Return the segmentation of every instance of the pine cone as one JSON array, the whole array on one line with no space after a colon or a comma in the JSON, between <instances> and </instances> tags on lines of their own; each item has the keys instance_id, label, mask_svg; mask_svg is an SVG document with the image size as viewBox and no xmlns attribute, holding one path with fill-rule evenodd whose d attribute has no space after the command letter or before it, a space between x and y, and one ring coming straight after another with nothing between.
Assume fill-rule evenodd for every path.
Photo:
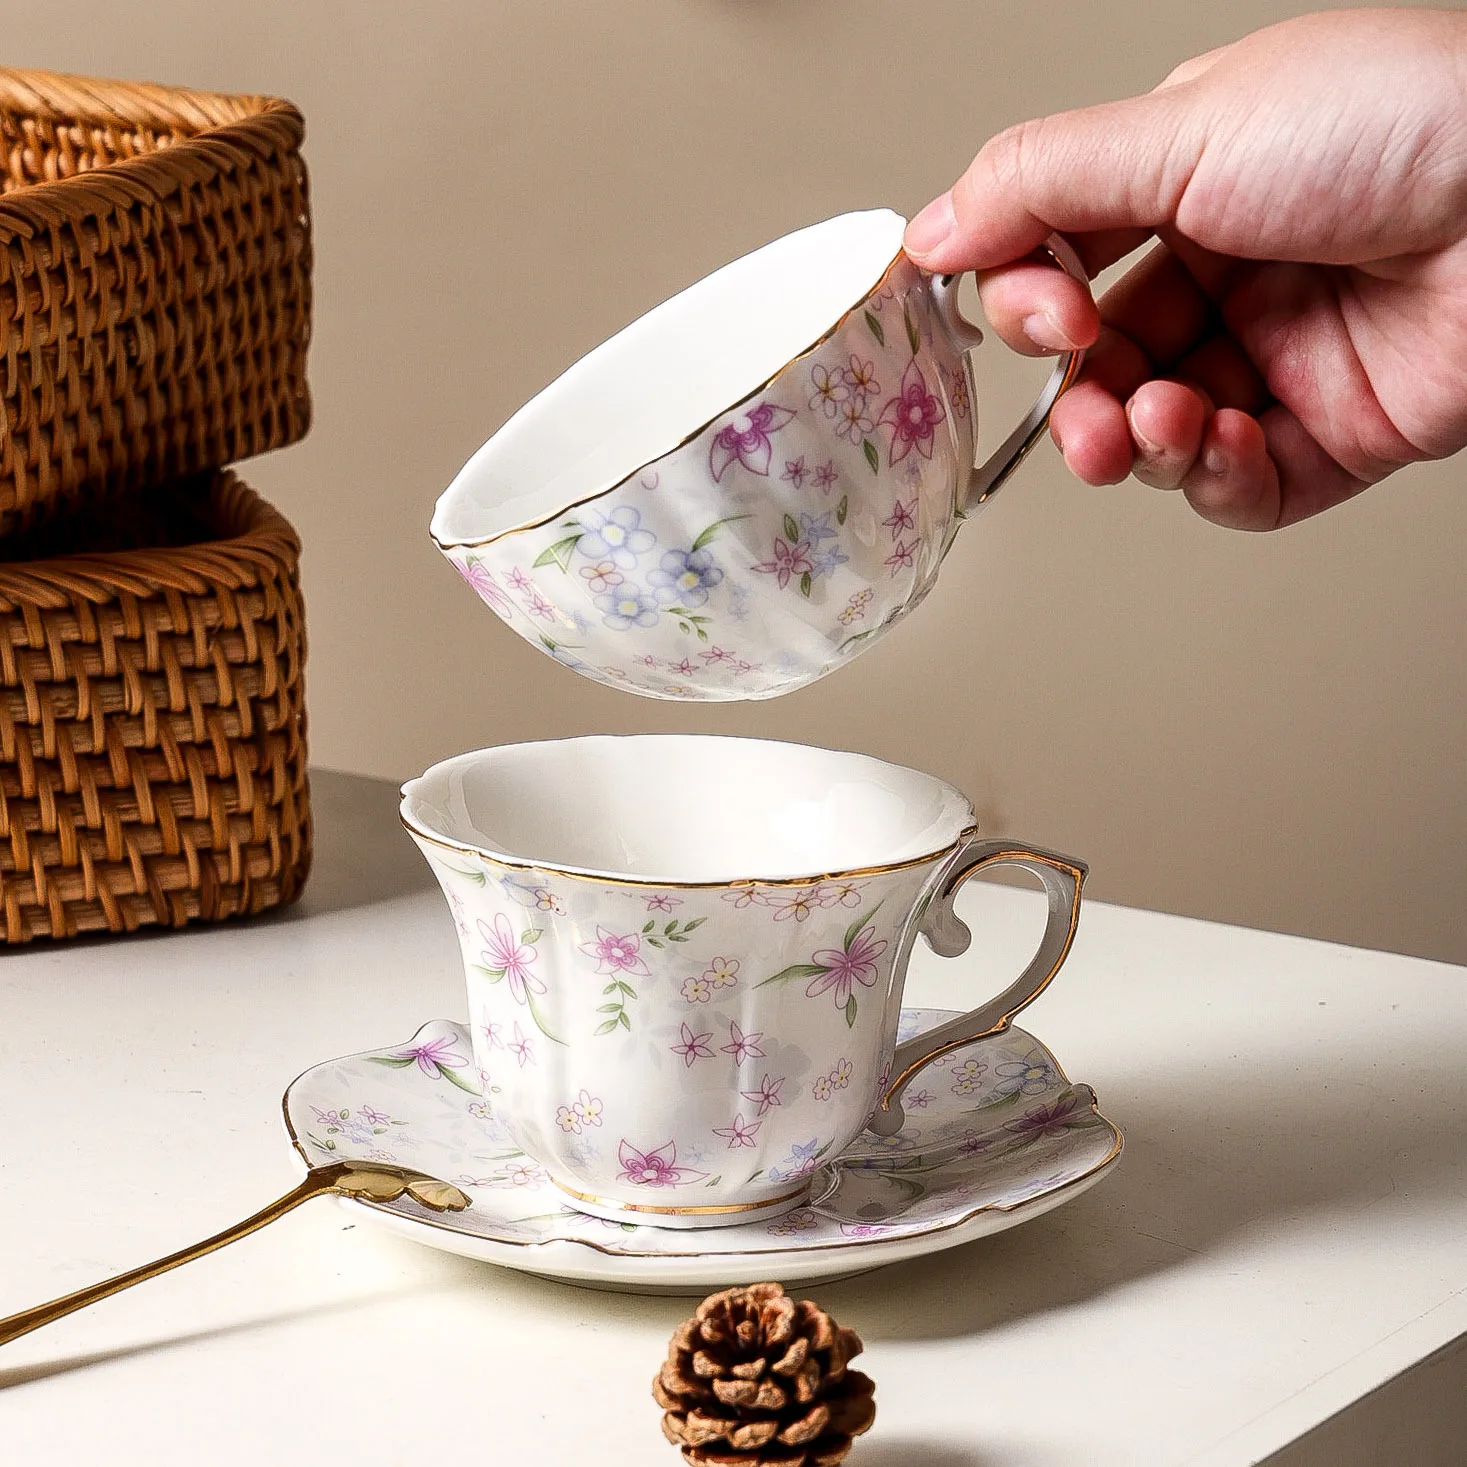
<instances>
[{"instance_id":1,"label":"pine cone","mask_svg":"<svg viewBox=\"0 0 1467 1467\"><path fill-rule=\"evenodd\" d=\"M837 1467L851 1451L852 1438L868 1430L875 1417L874 1382L862 1372L847 1370L847 1362L864 1348L856 1332L840 1327L811 1301L794 1302L776 1282L725 1290L707 1298L673 1336L668 1357L653 1383L653 1396L664 1409L663 1430L668 1440L681 1448L684 1459L701 1467Z\"/></svg>"}]
</instances>

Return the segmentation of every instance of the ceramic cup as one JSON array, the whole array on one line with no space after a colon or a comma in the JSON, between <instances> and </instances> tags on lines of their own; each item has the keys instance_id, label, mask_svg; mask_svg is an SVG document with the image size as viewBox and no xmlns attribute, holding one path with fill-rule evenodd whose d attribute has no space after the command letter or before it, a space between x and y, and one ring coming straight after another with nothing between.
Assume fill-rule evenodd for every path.
<instances>
[{"instance_id":1,"label":"ceramic cup","mask_svg":"<svg viewBox=\"0 0 1467 1467\"><path fill-rule=\"evenodd\" d=\"M486 749L444 761L404 787L400 815L445 891L460 937L476 1057L489 1113L582 1212L683 1228L740 1223L795 1207L808 1196L812 1176L866 1127L885 1137L902 1127L901 1093L926 1063L977 1036L1003 1029L1053 978L1072 945L1085 867L1063 856L978 837L969 801L939 779L863 756L775 742L705 736L587 737ZM1039 875L1048 896L1048 925L1033 961L1007 989L957 1020L900 1045L895 1038L908 959L919 932L941 954L963 952L970 934L952 910L953 895L975 871L1017 864Z\"/></svg>"},{"instance_id":2,"label":"ceramic cup","mask_svg":"<svg viewBox=\"0 0 1467 1467\"><path fill-rule=\"evenodd\" d=\"M956 311L954 278L925 276L900 250L904 219L882 210L844 215L789 235L721 269L667 301L591 352L521 409L475 453L436 504L431 536L477 593L509 626L560 662L603 683L661 699L759 699L788 692L827 674L880 635L927 595L960 521L991 496L1041 434L1055 399L1080 368L1079 354L1063 358L1030 414L982 467L974 469L976 400L968 353L982 338ZM1066 244L1055 238L1050 253L1074 274L1085 276Z\"/></svg>"}]
</instances>

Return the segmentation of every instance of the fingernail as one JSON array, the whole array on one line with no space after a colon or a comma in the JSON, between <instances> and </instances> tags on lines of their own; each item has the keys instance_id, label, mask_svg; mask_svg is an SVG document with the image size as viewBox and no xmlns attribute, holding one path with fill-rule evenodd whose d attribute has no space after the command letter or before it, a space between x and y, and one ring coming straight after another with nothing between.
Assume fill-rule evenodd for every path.
<instances>
[{"instance_id":1,"label":"fingernail","mask_svg":"<svg viewBox=\"0 0 1467 1467\"><path fill-rule=\"evenodd\" d=\"M1128 424L1133 437L1139 448L1148 456L1154 458L1161 458L1163 451L1160 446L1150 439L1139 426L1136 420L1136 415L1133 406L1128 404L1126 411Z\"/></svg>"},{"instance_id":2,"label":"fingernail","mask_svg":"<svg viewBox=\"0 0 1467 1467\"><path fill-rule=\"evenodd\" d=\"M1229 466L1229 460L1225 451L1215 446L1206 450L1204 457L1204 466L1207 472L1215 476L1222 476L1227 470Z\"/></svg>"},{"instance_id":3,"label":"fingernail","mask_svg":"<svg viewBox=\"0 0 1467 1467\"><path fill-rule=\"evenodd\" d=\"M1023 319L1021 329L1031 342L1042 349L1056 351L1068 351L1076 349L1076 345L1045 312L1036 312Z\"/></svg>"},{"instance_id":4,"label":"fingernail","mask_svg":"<svg viewBox=\"0 0 1467 1467\"><path fill-rule=\"evenodd\" d=\"M908 224L905 232L904 245L910 253L921 255L927 253L941 245L956 230L956 221L950 193L944 193L924 207Z\"/></svg>"}]
</instances>

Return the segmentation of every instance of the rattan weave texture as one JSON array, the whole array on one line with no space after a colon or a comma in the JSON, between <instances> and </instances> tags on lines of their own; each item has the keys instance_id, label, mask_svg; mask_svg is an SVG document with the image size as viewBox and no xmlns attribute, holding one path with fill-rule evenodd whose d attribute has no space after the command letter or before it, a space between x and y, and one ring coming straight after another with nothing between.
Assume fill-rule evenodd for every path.
<instances>
[{"instance_id":1,"label":"rattan weave texture","mask_svg":"<svg viewBox=\"0 0 1467 1467\"><path fill-rule=\"evenodd\" d=\"M143 506L130 496L88 511L84 522L54 517L1 546L0 608L0 916L8 943L250 914L294 899L306 879L311 845L304 695L305 622L298 581L299 542L288 522L229 471L162 485ZM81 544L86 552L41 559L53 547Z\"/></svg>"},{"instance_id":2,"label":"rattan weave texture","mask_svg":"<svg viewBox=\"0 0 1467 1467\"><path fill-rule=\"evenodd\" d=\"M55 500L130 487L142 491L170 478L223 465L299 439L310 423L306 360L310 322L312 253L301 114L287 102L0 68L0 535Z\"/></svg>"}]
</instances>

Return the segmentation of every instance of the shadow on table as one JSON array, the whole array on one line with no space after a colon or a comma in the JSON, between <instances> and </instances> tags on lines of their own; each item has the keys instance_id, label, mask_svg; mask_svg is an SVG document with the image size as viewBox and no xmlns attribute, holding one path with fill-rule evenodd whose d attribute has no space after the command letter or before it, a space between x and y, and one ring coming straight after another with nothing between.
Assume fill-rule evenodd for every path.
<instances>
[{"instance_id":1,"label":"shadow on table","mask_svg":"<svg viewBox=\"0 0 1467 1467\"><path fill-rule=\"evenodd\" d=\"M817 1298L874 1347L882 1341L962 1338L1070 1307L1241 1246L1242 1235L1255 1228L1305 1236L1313 1214L1347 1220L1375 1208L1390 1209L1398 1193L1418 1199L1467 1191L1467 1101L1460 1054L1422 1049L1418 1037L1375 1029L1333 1055L1295 1051L1261 1028L1256 1050L1242 1051L1224 1076L1188 1073L1183 1062L1137 1074L1128 1085L1113 1077L1100 1102L1126 1132L1126 1151L1112 1175L1075 1201L1020 1227L957 1248L818 1288ZM443 1265L458 1264L454 1286L525 1295L527 1308L580 1321L588 1311L669 1333L690 1311L689 1299L595 1292L453 1259ZM909 1462L918 1467L983 1467L983 1457L962 1457L962 1448L905 1446L913 1455L874 1440L862 1448L871 1467Z\"/></svg>"},{"instance_id":2,"label":"shadow on table","mask_svg":"<svg viewBox=\"0 0 1467 1467\"><path fill-rule=\"evenodd\" d=\"M177 1333L141 1343L47 1359L10 1367L0 1367L0 1392L90 1367L183 1347L191 1347L285 1322L294 1322L308 1317L342 1313L378 1306L386 1299L408 1295L414 1291L409 1287L359 1297L327 1302L318 1305L295 1308L272 1315L250 1318L226 1325Z\"/></svg>"},{"instance_id":3,"label":"shadow on table","mask_svg":"<svg viewBox=\"0 0 1467 1467\"><path fill-rule=\"evenodd\" d=\"M953 1447L945 1444L933 1445L919 1439L902 1437L861 1439L858 1447L860 1467L986 1467L995 1460L973 1449Z\"/></svg>"},{"instance_id":4,"label":"shadow on table","mask_svg":"<svg viewBox=\"0 0 1467 1467\"><path fill-rule=\"evenodd\" d=\"M310 875L301 902L265 919L283 922L358 907L438 888L430 869L398 820L398 787L390 781L314 768L310 775L315 847ZM365 841L360 834L365 828L372 833Z\"/></svg>"},{"instance_id":5,"label":"shadow on table","mask_svg":"<svg viewBox=\"0 0 1467 1467\"><path fill-rule=\"evenodd\" d=\"M823 1289L821 1298L838 1316L843 1308L868 1341L961 1337L1076 1304L1229 1247L1246 1228L1303 1229L1311 1212L1347 1216L1390 1205L1394 1195L1461 1194L1467 1174L1467 1114L1460 1056L1424 1054L1391 1051L1388 1034L1363 1035L1354 1061L1288 1054L1240 1056L1225 1085L1214 1079L1189 1089L1184 1071L1141 1076L1129 1096L1111 1095L1113 1113L1126 1131L1126 1151L1112 1176L1073 1203L1011 1231Z\"/></svg>"}]
</instances>

